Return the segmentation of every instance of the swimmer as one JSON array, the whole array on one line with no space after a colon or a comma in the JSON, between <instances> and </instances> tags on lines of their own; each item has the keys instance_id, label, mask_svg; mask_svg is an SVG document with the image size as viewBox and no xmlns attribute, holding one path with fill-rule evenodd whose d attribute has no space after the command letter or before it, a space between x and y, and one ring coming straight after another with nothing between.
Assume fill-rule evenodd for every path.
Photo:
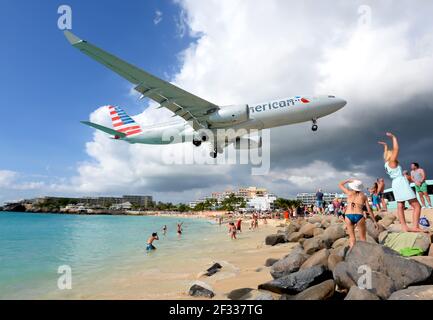
<instances>
[{"instance_id":1,"label":"swimmer","mask_svg":"<svg viewBox=\"0 0 433 320\"><path fill-rule=\"evenodd\" d=\"M232 240L233 239L237 239L236 236L237 230L235 229L237 229L234 223L232 222L230 223L229 224L229 234Z\"/></svg>"},{"instance_id":2,"label":"swimmer","mask_svg":"<svg viewBox=\"0 0 433 320\"><path fill-rule=\"evenodd\" d=\"M167 230L167 226L165 224L163 228L162 227L163 235L166 235Z\"/></svg>"}]
</instances>

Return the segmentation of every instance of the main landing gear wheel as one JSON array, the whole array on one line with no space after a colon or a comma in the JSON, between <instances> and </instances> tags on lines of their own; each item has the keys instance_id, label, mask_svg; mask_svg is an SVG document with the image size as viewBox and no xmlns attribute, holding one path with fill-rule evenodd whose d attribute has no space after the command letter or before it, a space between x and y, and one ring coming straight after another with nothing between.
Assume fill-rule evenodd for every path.
<instances>
[{"instance_id":1,"label":"main landing gear wheel","mask_svg":"<svg viewBox=\"0 0 433 320\"><path fill-rule=\"evenodd\" d=\"M215 159L216 158L217 158L218 153L216 151L212 151L211 153L210 151L210 156Z\"/></svg>"},{"instance_id":2,"label":"main landing gear wheel","mask_svg":"<svg viewBox=\"0 0 433 320\"><path fill-rule=\"evenodd\" d=\"M201 145L202 141L198 140L193 140L193 145L197 147L199 147Z\"/></svg>"},{"instance_id":3,"label":"main landing gear wheel","mask_svg":"<svg viewBox=\"0 0 433 320\"><path fill-rule=\"evenodd\" d=\"M313 124L312 127L312 131L314 131L314 132L318 130L317 120L315 119L312 120Z\"/></svg>"}]
</instances>

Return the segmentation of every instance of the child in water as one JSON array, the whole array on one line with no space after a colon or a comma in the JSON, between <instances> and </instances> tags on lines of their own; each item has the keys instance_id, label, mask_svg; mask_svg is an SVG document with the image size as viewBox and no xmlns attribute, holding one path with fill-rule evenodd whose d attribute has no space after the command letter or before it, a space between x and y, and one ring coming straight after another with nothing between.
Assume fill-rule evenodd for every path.
<instances>
[{"instance_id":1,"label":"child in water","mask_svg":"<svg viewBox=\"0 0 433 320\"><path fill-rule=\"evenodd\" d=\"M154 240L159 240L159 238L157 234L158 233L152 233L152 235L147 241L147 245L146 249L147 251L156 250L156 248L153 244Z\"/></svg>"}]
</instances>

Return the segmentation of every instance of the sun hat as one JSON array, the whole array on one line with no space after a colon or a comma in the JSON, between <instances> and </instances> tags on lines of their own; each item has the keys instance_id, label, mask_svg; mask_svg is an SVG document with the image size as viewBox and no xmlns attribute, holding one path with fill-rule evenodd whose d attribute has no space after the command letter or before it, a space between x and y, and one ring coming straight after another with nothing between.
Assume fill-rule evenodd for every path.
<instances>
[{"instance_id":1,"label":"sun hat","mask_svg":"<svg viewBox=\"0 0 433 320\"><path fill-rule=\"evenodd\" d=\"M365 188L363 184L360 180L354 180L350 182L349 181L348 186L349 188L355 191L363 191Z\"/></svg>"}]
</instances>

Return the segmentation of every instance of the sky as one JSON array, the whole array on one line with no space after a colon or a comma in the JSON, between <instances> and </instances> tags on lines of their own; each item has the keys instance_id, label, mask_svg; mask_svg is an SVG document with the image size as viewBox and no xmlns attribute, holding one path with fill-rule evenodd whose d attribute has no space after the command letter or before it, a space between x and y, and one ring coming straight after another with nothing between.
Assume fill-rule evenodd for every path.
<instances>
[{"instance_id":1,"label":"sky","mask_svg":"<svg viewBox=\"0 0 433 320\"><path fill-rule=\"evenodd\" d=\"M320 187L328 191L336 191L338 180L356 176L369 185L375 178L385 176L379 140L384 140L386 131L393 131L401 139L401 165L407 169L412 161L420 162L428 174L433 171L431 121L433 117L433 23L430 17L433 3L427 0L331 1L289 1L285 0L257 1L237 0L173 1L98 1L24 1L0 0L0 36L4 44L0 53L0 103L3 115L0 166L0 202L46 195L80 196L99 195L148 194L161 201L187 202L217 191L251 185L263 186L280 196L291 197L297 193L313 191ZM58 8L62 3L72 7L72 31L79 36L159 77L218 105L245 103L295 95L336 94L349 102L344 109L319 121L319 134L312 134L310 122L270 130L270 169L267 174L255 176L248 165L166 165L160 158L166 152L193 151L191 145L163 146L131 145L116 141L79 123L88 119L105 125L109 124L108 114L101 106L112 104L121 106L142 125L170 120L171 113L146 100L139 100L129 83L70 46L57 26Z\"/></svg>"}]
</instances>

